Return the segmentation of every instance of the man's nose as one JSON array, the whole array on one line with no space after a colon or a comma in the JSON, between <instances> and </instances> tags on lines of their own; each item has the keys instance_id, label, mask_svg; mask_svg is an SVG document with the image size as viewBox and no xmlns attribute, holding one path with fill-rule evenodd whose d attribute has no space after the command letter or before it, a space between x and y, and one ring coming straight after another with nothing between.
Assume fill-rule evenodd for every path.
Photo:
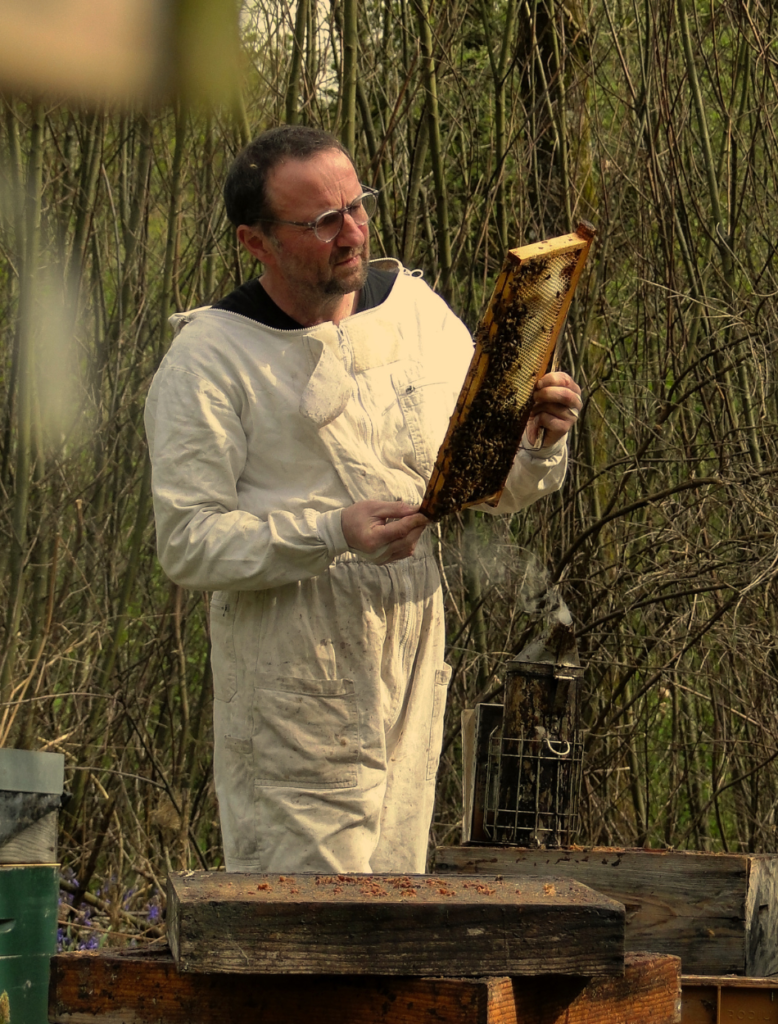
<instances>
[{"instance_id":1,"label":"man's nose","mask_svg":"<svg viewBox=\"0 0 778 1024\"><path fill-rule=\"evenodd\" d=\"M358 225L349 213L343 214L343 225L335 241L339 247L347 248L353 248L361 246L364 242L368 228L367 224L363 225Z\"/></svg>"}]
</instances>

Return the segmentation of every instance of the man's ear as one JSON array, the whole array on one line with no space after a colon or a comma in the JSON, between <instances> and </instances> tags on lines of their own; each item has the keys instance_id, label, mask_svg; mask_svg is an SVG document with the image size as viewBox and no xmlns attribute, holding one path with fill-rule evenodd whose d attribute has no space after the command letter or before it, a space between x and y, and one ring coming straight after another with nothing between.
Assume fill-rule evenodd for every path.
<instances>
[{"instance_id":1,"label":"man's ear","mask_svg":"<svg viewBox=\"0 0 778 1024\"><path fill-rule=\"evenodd\" d=\"M272 257L273 249L267 236L255 228L250 227L246 225L240 225L237 229L237 237L239 242L251 255L264 264L272 261Z\"/></svg>"}]
</instances>

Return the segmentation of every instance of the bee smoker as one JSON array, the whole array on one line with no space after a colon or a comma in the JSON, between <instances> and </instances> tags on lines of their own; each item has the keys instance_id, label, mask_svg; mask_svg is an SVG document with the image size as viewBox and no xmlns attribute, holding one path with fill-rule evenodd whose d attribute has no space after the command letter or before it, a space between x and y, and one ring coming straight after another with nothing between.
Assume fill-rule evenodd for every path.
<instances>
[{"instance_id":1,"label":"bee smoker","mask_svg":"<svg viewBox=\"0 0 778 1024\"><path fill-rule=\"evenodd\" d=\"M582 674L572 628L558 623L544 639L531 642L506 668L504 705L478 705L474 711L463 711L463 750L465 765L465 804L464 841L552 848L569 845L577 827L577 809L582 771L582 747L580 731L580 685Z\"/></svg>"}]
</instances>

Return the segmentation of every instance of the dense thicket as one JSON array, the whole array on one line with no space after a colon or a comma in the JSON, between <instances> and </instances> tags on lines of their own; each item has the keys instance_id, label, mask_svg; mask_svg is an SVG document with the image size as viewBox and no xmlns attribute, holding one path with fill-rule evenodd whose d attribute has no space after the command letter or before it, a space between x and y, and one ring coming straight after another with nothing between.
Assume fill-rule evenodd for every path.
<instances>
[{"instance_id":1,"label":"dense thicket","mask_svg":"<svg viewBox=\"0 0 778 1024\"><path fill-rule=\"evenodd\" d=\"M4 102L0 239L0 554L3 619L0 635L0 742L65 752L73 797L63 820L62 857L74 880L97 887L113 931L131 930L166 868L220 862L211 773L206 596L170 585L156 563L142 412L145 390L170 338L168 314L212 300L255 271L237 251L218 197L225 167L247 134L288 119L325 125L353 143L364 182L382 189L372 246L422 270L473 327L508 246L568 231L582 215L598 226L597 245L569 322L562 361L585 388L586 409L571 438L571 469L564 491L521 516L496 520L468 513L445 522L440 541L454 671L434 833L436 842L457 841L460 815L458 712L479 697L498 694L505 662L536 628L542 578L559 587L573 613L586 673L586 760L580 841L741 850L775 849L778 647L778 542L776 190L777 29L771 4L757 0L416 0L297 2L255 0L244 9L245 119L223 111L84 112L58 102Z\"/></svg>"}]
</instances>

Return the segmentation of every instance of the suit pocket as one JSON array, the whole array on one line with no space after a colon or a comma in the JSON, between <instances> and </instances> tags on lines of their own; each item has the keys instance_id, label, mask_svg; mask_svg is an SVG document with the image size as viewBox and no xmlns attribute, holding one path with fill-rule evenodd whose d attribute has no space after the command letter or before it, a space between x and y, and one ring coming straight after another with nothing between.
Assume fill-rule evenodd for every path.
<instances>
[{"instance_id":1,"label":"suit pocket","mask_svg":"<svg viewBox=\"0 0 778 1024\"><path fill-rule=\"evenodd\" d=\"M357 786L359 738L357 701L353 681L346 679L318 680L260 675L255 686L255 734L252 740L257 785L270 787L289 786L312 789L348 789Z\"/></svg>"},{"instance_id":2,"label":"suit pocket","mask_svg":"<svg viewBox=\"0 0 778 1024\"><path fill-rule=\"evenodd\" d=\"M426 480L431 473L436 455L454 408L456 396L452 397L450 384L438 378L408 374L393 376L394 388L412 444L415 458L415 467Z\"/></svg>"},{"instance_id":3,"label":"suit pocket","mask_svg":"<svg viewBox=\"0 0 778 1024\"><path fill-rule=\"evenodd\" d=\"M427 779L431 780L435 778L437 771L443 735L443 729L448 688L452 672L451 666L444 664L442 668L435 671L435 680L429 738L427 765Z\"/></svg>"}]
</instances>

